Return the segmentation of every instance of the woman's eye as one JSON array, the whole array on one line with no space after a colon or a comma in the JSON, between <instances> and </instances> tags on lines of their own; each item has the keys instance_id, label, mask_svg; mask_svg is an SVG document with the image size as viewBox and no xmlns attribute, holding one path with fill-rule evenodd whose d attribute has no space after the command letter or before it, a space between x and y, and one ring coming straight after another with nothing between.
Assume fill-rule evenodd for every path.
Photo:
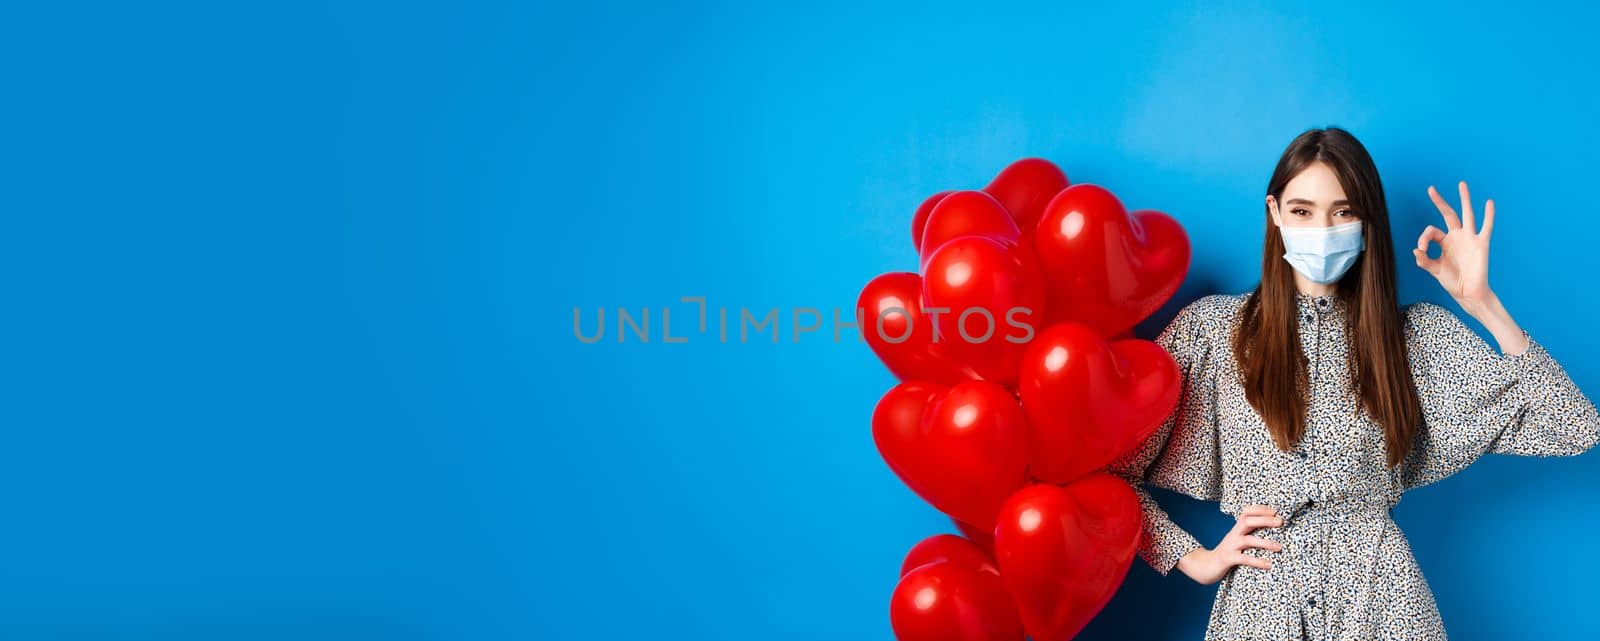
<instances>
[{"instance_id":1,"label":"woman's eye","mask_svg":"<svg viewBox=\"0 0 1600 641\"><path fill-rule=\"evenodd\" d=\"M1352 216L1355 214L1350 210L1340 210L1335 214L1342 217L1347 217Z\"/></svg>"},{"instance_id":2,"label":"woman's eye","mask_svg":"<svg viewBox=\"0 0 1600 641\"><path fill-rule=\"evenodd\" d=\"M1290 212L1299 216L1305 216L1310 215L1310 211L1303 209L1294 209Z\"/></svg>"}]
</instances>

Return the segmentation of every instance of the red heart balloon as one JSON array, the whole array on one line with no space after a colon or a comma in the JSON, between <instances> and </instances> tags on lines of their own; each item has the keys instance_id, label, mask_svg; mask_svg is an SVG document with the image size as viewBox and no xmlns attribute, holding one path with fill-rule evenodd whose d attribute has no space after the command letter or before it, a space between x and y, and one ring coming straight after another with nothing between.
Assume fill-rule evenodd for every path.
<instances>
[{"instance_id":1,"label":"red heart balloon","mask_svg":"<svg viewBox=\"0 0 1600 641\"><path fill-rule=\"evenodd\" d=\"M1044 304L1044 285L1031 255L1019 246L982 236L964 236L946 242L929 257L924 267L924 298L930 309L940 310L934 320L943 352L985 380L1011 385L1016 381L1018 363L1026 343L1033 335Z\"/></svg>"},{"instance_id":2,"label":"red heart balloon","mask_svg":"<svg viewBox=\"0 0 1600 641\"><path fill-rule=\"evenodd\" d=\"M953 192L944 197L933 209L927 219L920 246L924 265L930 255L950 240L965 236L982 236L1009 243L1017 243L1020 238L1020 229L1005 208L990 195L982 191L970 190Z\"/></svg>"},{"instance_id":3,"label":"red heart balloon","mask_svg":"<svg viewBox=\"0 0 1600 641\"><path fill-rule=\"evenodd\" d=\"M912 491L943 513L985 528L992 528L996 511L1003 501L1026 482L1029 438L1025 418L1015 396L1000 386L986 381L961 382L941 392L922 382L901 383L884 395L873 413L873 432L875 444L887 464ZM909 414L921 398L923 403L922 418L914 431L909 428Z\"/></svg>"},{"instance_id":4,"label":"red heart balloon","mask_svg":"<svg viewBox=\"0 0 1600 641\"><path fill-rule=\"evenodd\" d=\"M929 216L936 205L945 197L954 192L949 190L936 193L923 201L915 211L912 222L912 241L915 250L921 255L922 237Z\"/></svg>"},{"instance_id":5,"label":"red heart balloon","mask_svg":"<svg viewBox=\"0 0 1600 641\"><path fill-rule=\"evenodd\" d=\"M980 549L992 559L994 558L994 551L993 528L985 529L960 520L952 518L951 520L963 537L970 541Z\"/></svg>"},{"instance_id":6,"label":"red heart balloon","mask_svg":"<svg viewBox=\"0 0 1600 641\"><path fill-rule=\"evenodd\" d=\"M1039 158L1025 158L1012 163L999 173L983 190L996 198L1011 215L1021 229L1028 232L1034 229L1047 203L1061 191L1069 186L1068 177L1056 165L1047 160Z\"/></svg>"},{"instance_id":7,"label":"red heart balloon","mask_svg":"<svg viewBox=\"0 0 1600 641\"><path fill-rule=\"evenodd\" d=\"M920 436L924 416L929 405L937 398L941 397L950 388L941 384L913 380L903 382L893 387L881 397L874 409L872 420L872 426L875 442L915 443Z\"/></svg>"},{"instance_id":8,"label":"red heart balloon","mask_svg":"<svg viewBox=\"0 0 1600 641\"><path fill-rule=\"evenodd\" d=\"M948 562L958 566L978 570L986 570L998 574L998 570L988 554L982 550L973 542L954 534L938 534L926 538L911 548L904 559L900 573L902 577L918 567L935 562Z\"/></svg>"},{"instance_id":9,"label":"red heart balloon","mask_svg":"<svg viewBox=\"0 0 1600 641\"><path fill-rule=\"evenodd\" d=\"M976 569L961 564L941 561L922 565L905 574L898 583L891 597L890 614L892 628L898 641L1023 641L1023 630L1016 610L999 575L992 568Z\"/></svg>"},{"instance_id":10,"label":"red heart balloon","mask_svg":"<svg viewBox=\"0 0 1600 641\"><path fill-rule=\"evenodd\" d=\"M1004 504L996 531L996 547L1001 576L1032 641L1065 641L1075 636L1109 601L1127 574L1141 535L1141 513L1134 491L1122 480L1104 473L1093 475L1063 487L1037 483L1020 490Z\"/></svg>"},{"instance_id":11,"label":"red heart balloon","mask_svg":"<svg viewBox=\"0 0 1600 641\"><path fill-rule=\"evenodd\" d=\"M1156 343L1142 340L1122 340L1109 343L1090 327L1068 322L1045 329L1032 342L1023 356L1018 389L1031 430L1033 461L1029 471L1034 477L1054 483L1070 482L1118 459L1141 444L1176 408L1182 375L1172 356Z\"/></svg>"},{"instance_id":12,"label":"red heart balloon","mask_svg":"<svg viewBox=\"0 0 1600 641\"><path fill-rule=\"evenodd\" d=\"M880 275L872 280L863 288L857 303L859 330L871 349L894 375L901 380L925 380L944 383L951 383L979 378L977 373L962 366L945 353L946 345L934 343L935 324L923 311L925 307L922 278L916 273L894 272Z\"/></svg>"},{"instance_id":13,"label":"red heart balloon","mask_svg":"<svg viewBox=\"0 0 1600 641\"><path fill-rule=\"evenodd\" d=\"M1130 328L1162 306L1176 292L1187 271L1190 259L1190 245L1186 234L1177 221L1160 212L1146 210L1129 213L1112 193L1097 185L1078 184L1061 191L1048 203L1033 235L1033 246L1049 286L1051 322L1079 322L1093 327L1104 336L1111 336Z\"/></svg>"}]
</instances>

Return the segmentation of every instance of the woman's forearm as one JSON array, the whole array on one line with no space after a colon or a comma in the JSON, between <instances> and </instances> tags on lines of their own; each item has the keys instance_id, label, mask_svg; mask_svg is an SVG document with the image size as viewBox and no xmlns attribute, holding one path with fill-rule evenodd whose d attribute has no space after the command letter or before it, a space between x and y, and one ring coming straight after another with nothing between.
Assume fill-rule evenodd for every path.
<instances>
[{"instance_id":1,"label":"woman's forearm","mask_svg":"<svg viewBox=\"0 0 1600 641\"><path fill-rule=\"evenodd\" d=\"M1496 294L1491 291L1487 296L1477 300L1462 300L1458 301L1466 312L1480 322L1495 338L1503 354L1510 355L1520 355L1528 346L1528 341L1522 329L1512 318Z\"/></svg>"}]
</instances>

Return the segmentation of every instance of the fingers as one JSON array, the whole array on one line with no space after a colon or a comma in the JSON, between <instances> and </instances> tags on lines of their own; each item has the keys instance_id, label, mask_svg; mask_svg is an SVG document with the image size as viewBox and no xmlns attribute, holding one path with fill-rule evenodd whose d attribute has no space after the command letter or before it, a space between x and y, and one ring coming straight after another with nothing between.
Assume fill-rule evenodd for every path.
<instances>
[{"instance_id":1,"label":"fingers","mask_svg":"<svg viewBox=\"0 0 1600 641\"><path fill-rule=\"evenodd\" d=\"M1228 558L1231 563L1235 565L1242 565L1256 568L1264 570L1269 570L1272 564L1270 560L1266 558L1247 555L1240 552L1230 554Z\"/></svg>"},{"instance_id":2,"label":"fingers","mask_svg":"<svg viewBox=\"0 0 1600 641\"><path fill-rule=\"evenodd\" d=\"M1428 241L1438 242L1442 246L1447 236L1445 232L1433 225L1428 225L1424 230L1418 240L1417 248L1426 252L1428 248Z\"/></svg>"},{"instance_id":3,"label":"fingers","mask_svg":"<svg viewBox=\"0 0 1600 641\"><path fill-rule=\"evenodd\" d=\"M1246 531L1251 531L1261 528L1270 528L1279 527L1283 525L1282 519L1276 516L1255 515L1241 518L1238 523Z\"/></svg>"},{"instance_id":4,"label":"fingers","mask_svg":"<svg viewBox=\"0 0 1600 641\"><path fill-rule=\"evenodd\" d=\"M1412 249L1417 266L1432 275L1437 275L1440 267L1439 259L1428 258L1424 249Z\"/></svg>"},{"instance_id":5,"label":"fingers","mask_svg":"<svg viewBox=\"0 0 1600 641\"><path fill-rule=\"evenodd\" d=\"M1489 199L1486 203L1482 230L1480 231L1480 235L1487 241L1492 230L1494 219L1495 207L1493 199Z\"/></svg>"},{"instance_id":6,"label":"fingers","mask_svg":"<svg viewBox=\"0 0 1600 641\"><path fill-rule=\"evenodd\" d=\"M1453 230L1461 226L1461 222L1457 217L1455 210L1446 202L1433 186L1429 186L1428 193L1431 199L1444 218L1447 224L1447 228Z\"/></svg>"},{"instance_id":7,"label":"fingers","mask_svg":"<svg viewBox=\"0 0 1600 641\"><path fill-rule=\"evenodd\" d=\"M1247 535L1240 538L1240 541L1243 548L1258 548L1267 550L1273 552L1282 552L1282 544L1254 535Z\"/></svg>"},{"instance_id":8,"label":"fingers","mask_svg":"<svg viewBox=\"0 0 1600 641\"><path fill-rule=\"evenodd\" d=\"M1252 505L1242 508L1234 528L1219 547L1218 552L1223 552L1222 558L1231 565L1241 565L1266 570L1272 567L1271 559L1244 553L1250 549L1259 549L1271 552L1281 552L1283 548L1282 544L1250 533L1260 528L1282 527L1283 521L1272 507L1264 505Z\"/></svg>"},{"instance_id":9,"label":"fingers","mask_svg":"<svg viewBox=\"0 0 1600 641\"><path fill-rule=\"evenodd\" d=\"M1231 535L1244 535L1260 528L1282 527L1283 523L1282 519L1274 515L1261 514L1247 515L1241 514L1235 525L1230 532Z\"/></svg>"},{"instance_id":10,"label":"fingers","mask_svg":"<svg viewBox=\"0 0 1600 641\"><path fill-rule=\"evenodd\" d=\"M1464 180L1458 183L1458 189L1461 201L1462 225L1470 231L1477 232L1475 216L1471 198L1467 183Z\"/></svg>"},{"instance_id":11,"label":"fingers","mask_svg":"<svg viewBox=\"0 0 1600 641\"><path fill-rule=\"evenodd\" d=\"M1282 525L1282 519L1277 517L1274 509L1266 505L1249 505L1241 509L1231 533L1241 535L1262 527L1277 527Z\"/></svg>"},{"instance_id":12,"label":"fingers","mask_svg":"<svg viewBox=\"0 0 1600 641\"><path fill-rule=\"evenodd\" d=\"M1283 548L1282 544L1255 535L1238 535L1230 537L1224 542L1227 551L1225 557L1231 565L1244 565L1261 569L1270 569L1272 564L1270 558L1248 554L1244 551L1251 549L1259 549L1274 553L1281 552Z\"/></svg>"},{"instance_id":13,"label":"fingers","mask_svg":"<svg viewBox=\"0 0 1600 641\"><path fill-rule=\"evenodd\" d=\"M1417 243L1417 247L1412 250L1418 267L1422 268L1432 274L1436 274L1440 266L1440 259L1432 258L1428 256L1429 241L1438 242L1442 247L1447 234L1432 225L1428 225L1419 237Z\"/></svg>"},{"instance_id":14,"label":"fingers","mask_svg":"<svg viewBox=\"0 0 1600 641\"><path fill-rule=\"evenodd\" d=\"M1272 507L1265 505L1250 505L1244 507L1240 512L1239 516L1245 516L1266 515L1270 516L1275 515L1275 511Z\"/></svg>"}]
</instances>

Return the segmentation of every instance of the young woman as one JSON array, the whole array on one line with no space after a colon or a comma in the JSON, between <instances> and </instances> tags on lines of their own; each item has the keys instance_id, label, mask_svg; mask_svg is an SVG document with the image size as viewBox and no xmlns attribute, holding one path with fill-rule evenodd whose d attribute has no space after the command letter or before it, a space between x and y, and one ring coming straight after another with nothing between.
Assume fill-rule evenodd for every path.
<instances>
[{"instance_id":1,"label":"young woman","mask_svg":"<svg viewBox=\"0 0 1600 641\"><path fill-rule=\"evenodd\" d=\"M1404 491L1453 475L1486 453L1540 456L1575 455L1590 449L1600 437L1600 414L1548 352L1512 319L1491 288L1486 275L1495 204L1486 202L1480 230L1466 184L1460 184L1460 216L1433 188L1428 192L1448 227L1427 226L1413 251L1416 265L1435 277L1457 302L1492 333L1502 353L1495 353L1450 310L1428 302L1397 305L1394 256L1383 189L1370 155L1356 139L1339 128L1307 130L1288 145L1267 186L1265 248L1260 285L1248 293L1208 295L1184 307L1156 340L1175 357L1185 376L1179 407L1142 449L1113 467L1137 488L1145 512L1141 556L1162 575L1175 567L1203 585L1220 581L1205 639L1445 639L1445 633L1432 594L1390 512ZM1174 523L1142 487L1141 481L1219 504L1237 523L1215 548L1207 548ZM1427 255L1431 241L1442 246L1438 259Z\"/></svg>"}]
</instances>

